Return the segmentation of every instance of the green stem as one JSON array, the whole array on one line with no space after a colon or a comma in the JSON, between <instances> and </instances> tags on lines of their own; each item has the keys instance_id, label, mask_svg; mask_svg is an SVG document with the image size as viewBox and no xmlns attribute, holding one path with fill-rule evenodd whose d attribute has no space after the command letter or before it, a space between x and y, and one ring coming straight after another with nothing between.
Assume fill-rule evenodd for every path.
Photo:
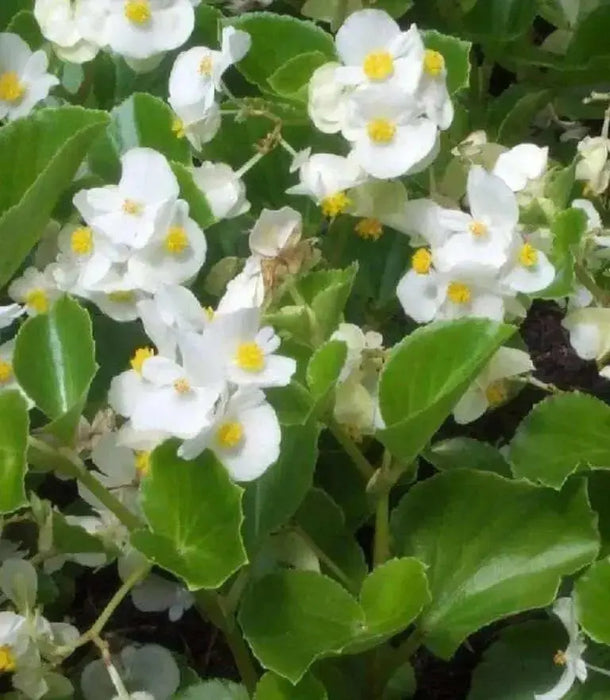
<instances>
[{"instance_id":1,"label":"green stem","mask_svg":"<svg viewBox=\"0 0 610 700\"><path fill-rule=\"evenodd\" d=\"M351 592L357 595L359 591L358 588L350 578L340 567L337 563L328 556L302 528L295 526L294 531L301 537L316 556L345 586Z\"/></svg>"},{"instance_id":2,"label":"green stem","mask_svg":"<svg viewBox=\"0 0 610 700\"><path fill-rule=\"evenodd\" d=\"M374 548L373 554L374 566L378 566L382 564L390 558L389 501L391 486L382 491L379 495L376 508ZM386 449L383 454L382 462L379 471L382 478L386 476L390 470L392 459L391 453Z\"/></svg>"},{"instance_id":3,"label":"green stem","mask_svg":"<svg viewBox=\"0 0 610 700\"><path fill-rule=\"evenodd\" d=\"M590 292L598 304L604 307L610 306L610 294L599 287L582 264L578 263L575 266L575 272L577 280Z\"/></svg>"},{"instance_id":4,"label":"green stem","mask_svg":"<svg viewBox=\"0 0 610 700\"><path fill-rule=\"evenodd\" d=\"M327 426L335 438L350 458L361 474L367 482L374 476L375 472L374 468L362 453L355 443L338 423L333 418L327 420Z\"/></svg>"},{"instance_id":5,"label":"green stem","mask_svg":"<svg viewBox=\"0 0 610 700\"><path fill-rule=\"evenodd\" d=\"M112 512L127 529L132 530L142 527L140 519L126 507L92 475L83 462L76 454L65 448L55 448L36 438L29 437L28 460L32 465L47 469L54 469L66 476L78 479L108 510Z\"/></svg>"},{"instance_id":6,"label":"green stem","mask_svg":"<svg viewBox=\"0 0 610 700\"><path fill-rule=\"evenodd\" d=\"M258 682L258 675L252 657L233 616L227 614L224 608L222 598L217 594L211 591L200 590L194 594L197 608L206 617L222 631L232 654L240 676L250 695L253 696Z\"/></svg>"}]
</instances>

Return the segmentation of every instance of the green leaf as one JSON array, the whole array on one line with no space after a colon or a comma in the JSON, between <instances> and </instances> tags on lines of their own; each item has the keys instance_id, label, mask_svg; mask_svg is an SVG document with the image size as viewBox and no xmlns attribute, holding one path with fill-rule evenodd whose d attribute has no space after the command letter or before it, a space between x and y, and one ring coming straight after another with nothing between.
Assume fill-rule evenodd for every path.
<instances>
[{"instance_id":1,"label":"green leaf","mask_svg":"<svg viewBox=\"0 0 610 700\"><path fill-rule=\"evenodd\" d=\"M64 189L68 187L92 142L108 122L108 116L103 112L88 110L78 107L63 107L56 109L44 109L4 126L0 131L0 160L3 164L2 183L0 194L0 286L4 286L17 270L44 231L52 212Z\"/></svg>"},{"instance_id":2,"label":"green leaf","mask_svg":"<svg viewBox=\"0 0 610 700\"><path fill-rule=\"evenodd\" d=\"M535 406L521 423L511 443L509 457L515 475L559 489L571 474L581 468L610 468L610 408L603 402L590 395L573 392L549 397Z\"/></svg>"},{"instance_id":3,"label":"green leaf","mask_svg":"<svg viewBox=\"0 0 610 700\"><path fill-rule=\"evenodd\" d=\"M510 466L498 449L487 443L466 437L458 437L437 442L424 452L424 456L426 460L432 463L435 468L441 471L446 471L465 468L469 469L494 472L502 476L511 477Z\"/></svg>"},{"instance_id":4,"label":"green leaf","mask_svg":"<svg viewBox=\"0 0 610 700\"><path fill-rule=\"evenodd\" d=\"M255 693L254 700L328 700L328 696L322 684L310 674L307 674L296 686L285 679L268 671L261 679L258 684Z\"/></svg>"},{"instance_id":5,"label":"green leaf","mask_svg":"<svg viewBox=\"0 0 610 700\"><path fill-rule=\"evenodd\" d=\"M153 451L150 474L143 482L141 488L141 505L151 531L138 530L132 534L132 544L153 562L182 578L191 590L217 588L247 561L240 533L243 518L241 504L243 490L231 481L227 472L208 450L194 460L186 462L176 455L176 441L168 441Z\"/></svg>"},{"instance_id":6,"label":"green leaf","mask_svg":"<svg viewBox=\"0 0 610 700\"><path fill-rule=\"evenodd\" d=\"M575 260L573 251L578 245L587 227L587 217L581 209L570 208L558 213L551 223L551 231L553 238L553 249L550 257L556 268L556 276L554 282L543 291L536 295L541 298L552 299L564 297L573 292L575 274L574 273Z\"/></svg>"},{"instance_id":7,"label":"green leaf","mask_svg":"<svg viewBox=\"0 0 610 700\"><path fill-rule=\"evenodd\" d=\"M215 49L220 47L219 37L220 35L220 23L223 18L221 11L216 7L206 4L199 4L195 10L195 27L189 41L198 46L207 46Z\"/></svg>"},{"instance_id":8,"label":"green leaf","mask_svg":"<svg viewBox=\"0 0 610 700\"><path fill-rule=\"evenodd\" d=\"M52 522L53 538L52 543L53 551L66 554L100 553L105 551L104 543L101 539L90 534L82 527L68 523L65 517L59 511L52 511Z\"/></svg>"},{"instance_id":9,"label":"green leaf","mask_svg":"<svg viewBox=\"0 0 610 700\"><path fill-rule=\"evenodd\" d=\"M45 40L40 30L40 28L32 12L27 10L22 10L13 17L7 27L6 32L13 33L19 35L29 46L33 51L41 48Z\"/></svg>"},{"instance_id":10,"label":"green leaf","mask_svg":"<svg viewBox=\"0 0 610 700\"><path fill-rule=\"evenodd\" d=\"M308 364L306 377L309 388L316 405L323 407L329 397L337 382L347 357L347 345L344 341L334 340L321 345L313 354Z\"/></svg>"},{"instance_id":11,"label":"green leaf","mask_svg":"<svg viewBox=\"0 0 610 700\"><path fill-rule=\"evenodd\" d=\"M502 41L508 41L518 37L530 29L536 14L536 4L530 0L481 0L463 17L463 32L483 42L492 42L496 44Z\"/></svg>"},{"instance_id":12,"label":"green leaf","mask_svg":"<svg viewBox=\"0 0 610 700\"><path fill-rule=\"evenodd\" d=\"M335 581L315 572L289 570L268 575L254 582L244 595L239 615L239 621L244 634L254 653L263 666L295 684L299 682L314 661L339 652L360 632L364 623L363 613L357 602Z\"/></svg>"},{"instance_id":13,"label":"green leaf","mask_svg":"<svg viewBox=\"0 0 610 700\"><path fill-rule=\"evenodd\" d=\"M1 391L0 396L0 513L7 513L11 512L22 506L27 502L24 485L24 481L27 468L26 454L29 429L29 420L27 407L24 397L17 391Z\"/></svg>"},{"instance_id":14,"label":"green leaf","mask_svg":"<svg viewBox=\"0 0 610 700\"><path fill-rule=\"evenodd\" d=\"M312 74L319 67L329 61L328 56L319 51L313 51L292 57L271 74L268 78L268 82L271 87L278 95L307 102L307 87Z\"/></svg>"},{"instance_id":15,"label":"green leaf","mask_svg":"<svg viewBox=\"0 0 610 700\"><path fill-rule=\"evenodd\" d=\"M0 29L5 31L14 15L25 9L32 9L33 5L33 0L3 0L0 4Z\"/></svg>"},{"instance_id":16,"label":"green leaf","mask_svg":"<svg viewBox=\"0 0 610 700\"><path fill-rule=\"evenodd\" d=\"M290 384L285 387L276 387L267 389L265 393L269 402L273 407L276 412L279 421L282 426L299 425L305 424L312 411L312 399L310 393L297 381L293 379Z\"/></svg>"},{"instance_id":17,"label":"green leaf","mask_svg":"<svg viewBox=\"0 0 610 700\"><path fill-rule=\"evenodd\" d=\"M358 592L368 570L362 549L346 526L344 514L337 504L322 489L312 488L302 502L295 516L301 534L319 558L323 571L338 579L353 593Z\"/></svg>"},{"instance_id":18,"label":"green leaf","mask_svg":"<svg viewBox=\"0 0 610 700\"><path fill-rule=\"evenodd\" d=\"M384 689L382 700L406 700L413 697L417 688L417 682L413 666L407 661L395 671L390 677Z\"/></svg>"},{"instance_id":19,"label":"green leaf","mask_svg":"<svg viewBox=\"0 0 610 700\"><path fill-rule=\"evenodd\" d=\"M562 576L572 574L594 559L599 548L595 514L590 509L583 481L570 484L560 493L484 472L457 470L441 474L414 485L392 514L392 528L396 550L402 555L415 557L428 566L427 575L433 601L420 618L421 629L426 635L424 643L438 656L448 659L465 638L486 624L518 612L547 605L553 601Z\"/></svg>"},{"instance_id":20,"label":"green leaf","mask_svg":"<svg viewBox=\"0 0 610 700\"><path fill-rule=\"evenodd\" d=\"M424 41L426 48L437 51L443 55L447 71L447 86L449 93L453 94L462 89L468 87L470 78L470 53L472 46L470 42L461 40L455 37L442 34L434 29L423 32Z\"/></svg>"},{"instance_id":21,"label":"green leaf","mask_svg":"<svg viewBox=\"0 0 610 700\"><path fill-rule=\"evenodd\" d=\"M274 73L291 59L302 54L320 53L330 61L335 58L334 43L331 36L312 22L269 12L257 12L244 14L230 22L235 28L248 32L252 40L252 45L247 55L237 66L246 79L268 92L271 87L269 80Z\"/></svg>"},{"instance_id":22,"label":"green leaf","mask_svg":"<svg viewBox=\"0 0 610 700\"><path fill-rule=\"evenodd\" d=\"M497 142L507 146L517 145L526 139L531 129L531 123L535 116L551 101L553 94L551 90L541 90L524 89L516 91L517 97L510 109L503 112L502 120L497 130Z\"/></svg>"},{"instance_id":23,"label":"green leaf","mask_svg":"<svg viewBox=\"0 0 610 700\"><path fill-rule=\"evenodd\" d=\"M56 301L48 313L29 318L21 327L16 339L13 363L17 380L26 393L54 423L48 428L65 442L70 443L72 439L93 378L97 369L90 316L77 302L66 296Z\"/></svg>"},{"instance_id":24,"label":"green leaf","mask_svg":"<svg viewBox=\"0 0 610 700\"><path fill-rule=\"evenodd\" d=\"M575 181L575 162L565 168L560 168L550 171L547 182L545 184L545 196L549 198L554 204L558 211L565 210L571 200L571 196Z\"/></svg>"},{"instance_id":25,"label":"green leaf","mask_svg":"<svg viewBox=\"0 0 610 700\"><path fill-rule=\"evenodd\" d=\"M397 456L408 462L413 460L447 417L462 394L504 341L514 332L514 328L479 319L463 319L458 321L434 323L416 330L394 348L380 380L380 406L387 428L378 432L379 439Z\"/></svg>"},{"instance_id":26,"label":"green leaf","mask_svg":"<svg viewBox=\"0 0 610 700\"><path fill-rule=\"evenodd\" d=\"M574 592L574 601L579 622L588 636L599 643L610 644L610 557L596 562L579 578L575 585Z\"/></svg>"},{"instance_id":27,"label":"green leaf","mask_svg":"<svg viewBox=\"0 0 610 700\"><path fill-rule=\"evenodd\" d=\"M610 555L610 499L607 498L607 494L610 493L610 471L595 470L587 473L588 491L590 504L598 519L598 530L600 535L601 545L599 557L605 557Z\"/></svg>"},{"instance_id":28,"label":"green leaf","mask_svg":"<svg viewBox=\"0 0 610 700\"><path fill-rule=\"evenodd\" d=\"M407 628L430 601L430 597L424 565L415 558L393 559L378 567L364 580L360 594L360 603L365 614L366 626L361 638L355 646L359 651L376 646Z\"/></svg>"},{"instance_id":29,"label":"green leaf","mask_svg":"<svg viewBox=\"0 0 610 700\"><path fill-rule=\"evenodd\" d=\"M213 679L194 685L189 686L175 695L173 700L248 700L249 696L245 687L224 679Z\"/></svg>"},{"instance_id":30,"label":"green leaf","mask_svg":"<svg viewBox=\"0 0 610 700\"><path fill-rule=\"evenodd\" d=\"M610 49L608 45L608 28L610 24L610 7L605 3L581 19L576 27L566 53L566 62L573 65L586 64L590 62L592 58L602 56L606 57L610 56Z\"/></svg>"},{"instance_id":31,"label":"green leaf","mask_svg":"<svg viewBox=\"0 0 610 700\"><path fill-rule=\"evenodd\" d=\"M171 167L179 183L181 197L189 203L189 214L199 225L203 229L205 229L216 221L205 195L196 185L189 169L182 164L177 162L172 162Z\"/></svg>"},{"instance_id":32,"label":"green leaf","mask_svg":"<svg viewBox=\"0 0 610 700\"><path fill-rule=\"evenodd\" d=\"M246 486L243 500L244 522L243 533L247 550L251 553L257 549L267 535L281 526L294 514L312 485L314 471L318 453L317 447L319 427L312 422L302 426L289 426L282 429L281 453L278 461L259 478Z\"/></svg>"}]
</instances>

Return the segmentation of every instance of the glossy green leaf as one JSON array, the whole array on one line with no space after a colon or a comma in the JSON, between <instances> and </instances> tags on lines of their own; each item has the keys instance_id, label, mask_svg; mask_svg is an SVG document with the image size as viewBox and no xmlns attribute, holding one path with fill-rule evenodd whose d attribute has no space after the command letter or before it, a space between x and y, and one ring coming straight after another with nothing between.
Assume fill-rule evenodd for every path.
<instances>
[{"instance_id":1,"label":"glossy green leaf","mask_svg":"<svg viewBox=\"0 0 610 700\"><path fill-rule=\"evenodd\" d=\"M497 131L497 141L503 145L510 147L523 142L530 132L533 119L552 100L552 90L530 89L524 88L515 92L515 98L509 109L504 108L501 121Z\"/></svg>"},{"instance_id":2,"label":"glossy green leaf","mask_svg":"<svg viewBox=\"0 0 610 700\"><path fill-rule=\"evenodd\" d=\"M151 530L138 530L132 534L132 544L153 562L182 578L191 590L218 587L247 561L240 532L243 517L241 505L243 490L231 481L227 472L208 450L192 461L185 461L176 456L177 442L169 441L157 448L151 457L151 472L141 485L141 505Z\"/></svg>"},{"instance_id":3,"label":"glossy green leaf","mask_svg":"<svg viewBox=\"0 0 610 700\"><path fill-rule=\"evenodd\" d=\"M590 395L573 392L549 397L535 406L521 423L511 443L509 457L515 475L556 488L561 488L569 476L578 469L591 467L610 468L610 408L603 402Z\"/></svg>"},{"instance_id":4,"label":"glossy green leaf","mask_svg":"<svg viewBox=\"0 0 610 700\"><path fill-rule=\"evenodd\" d=\"M0 396L0 513L8 513L22 506L27 502L25 493L24 482L27 466L26 454L29 429L29 422L27 406L24 397L17 391L1 391Z\"/></svg>"},{"instance_id":5,"label":"glossy green leaf","mask_svg":"<svg viewBox=\"0 0 610 700\"><path fill-rule=\"evenodd\" d=\"M18 269L32 248L38 241L61 194L70 184L90 145L108 122L108 117L105 113L76 107L64 107L56 109L44 109L4 126L0 131L0 160L3 164L2 185L0 192L0 286L4 285Z\"/></svg>"},{"instance_id":6,"label":"glossy green leaf","mask_svg":"<svg viewBox=\"0 0 610 700\"><path fill-rule=\"evenodd\" d=\"M579 578L575 585L574 592L574 599L578 620L587 635L596 641L605 644L610 644L610 557L596 562Z\"/></svg>"},{"instance_id":7,"label":"glossy green leaf","mask_svg":"<svg viewBox=\"0 0 610 700\"><path fill-rule=\"evenodd\" d=\"M322 570L338 580L354 593L358 592L368 570L362 549L351 532L347 529L343 512L330 496L320 489L314 487L306 496L295 515L295 519L300 532L320 559Z\"/></svg>"},{"instance_id":8,"label":"glossy green leaf","mask_svg":"<svg viewBox=\"0 0 610 700\"><path fill-rule=\"evenodd\" d=\"M269 402L275 410L281 425L304 425L307 421L311 414L313 406L311 394L297 381L293 379L291 383L285 387L276 387L265 390L265 393Z\"/></svg>"},{"instance_id":9,"label":"glossy green leaf","mask_svg":"<svg viewBox=\"0 0 610 700\"><path fill-rule=\"evenodd\" d=\"M610 50L607 39L607 34L610 23L610 6L604 3L581 19L575 30L567 50L566 61L572 65L586 64L594 57L602 56L606 57L610 56Z\"/></svg>"},{"instance_id":10,"label":"glossy green leaf","mask_svg":"<svg viewBox=\"0 0 610 700\"><path fill-rule=\"evenodd\" d=\"M7 32L13 33L19 35L29 46L33 51L41 48L45 40L41 32L40 27L34 16L33 12L26 10L22 10L13 16L6 29Z\"/></svg>"},{"instance_id":11,"label":"glossy green leaf","mask_svg":"<svg viewBox=\"0 0 610 700\"><path fill-rule=\"evenodd\" d=\"M554 282L546 289L537 295L546 299L560 298L572 293L574 284L574 270L575 260L573 251L578 245L587 227L587 220L583 211L575 208L570 208L558 213L551 223L551 231L553 239L553 248L550 256L556 268L556 276Z\"/></svg>"},{"instance_id":12,"label":"glossy green leaf","mask_svg":"<svg viewBox=\"0 0 610 700\"><path fill-rule=\"evenodd\" d=\"M70 442L86 399L91 382L96 372L95 351L89 314L77 302L66 296L55 302L48 313L32 317L25 322L17 335L13 362L15 374L22 388L36 404L54 423L53 432L65 442Z\"/></svg>"},{"instance_id":13,"label":"glossy green leaf","mask_svg":"<svg viewBox=\"0 0 610 700\"><path fill-rule=\"evenodd\" d=\"M213 679L194 685L192 685L180 691L174 696L174 700L249 700L248 692L244 686L224 679Z\"/></svg>"},{"instance_id":14,"label":"glossy green leaf","mask_svg":"<svg viewBox=\"0 0 610 700\"><path fill-rule=\"evenodd\" d=\"M413 460L447 417L462 394L502 343L514 332L514 328L479 319L463 319L458 321L434 323L416 330L395 347L381 376L380 387L380 406L387 428L378 432L379 439L397 456L408 462Z\"/></svg>"},{"instance_id":15,"label":"glossy green leaf","mask_svg":"<svg viewBox=\"0 0 610 700\"><path fill-rule=\"evenodd\" d=\"M315 660L340 652L360 631L364 623L363 612L354 598L340 585L331 579L315 572L290 570L271 574L254 582L244 595L239 615L239 621L244 634L254 653L263 666L295 684L301 680L309 667Z\"/></svg>"},{"instance_id":16,"label":"glossy green leaf","mask_svg":"<svg viewBox=\"0 0 610 700\"><path fill-rule=\"evenodd\" d=\"M605 557L610 555L610 500L607 496L610 491L610 471L606 470L595 470L587 473L588 490L589 498L592 508L597 515L598 519L598 530L600 535L601 545L599 557Z\"/></svg>"},{"instance_id":17,"label":"glossy green leaf","mask_svg":"<svg viewBox=\"0 0 610 700\"><path fill-rule=\"evenodd\" d=\"M423 33L424 42L427 48L441 53L444 59L447 72L447 86L449 93L453 94L469 85L471 63L470 59L471 43L452 36L445 35L435 30L429 30Z\"/></svg>"},{"instance_id":18,"label":"glossy green leaf","mask_svg":"<svg viewBox=\"0 0 610 700\"><path fill-rule=\"evenodd\" d=\"M464 470L443 473L415 485L403 499L391 516L395 547L400 554L415 557L428 566L427 575L433 600L419 619L427 647L438 656L449 658L464 639L483 626L508 615L550 604L554 599L561 577L575 572L594 559L598 550L596 519L589 506L584 483L571 483L560 493L521 482L508 480L494 474Z\"/></svg>"},{"instance_id":19,"label":"glossy green leaf","mask_svg":"<svg viewBox=\"0 0 610 700\"><path fill-rule=\"evenodd\" d=\"M281 526L295 513L312 484L314 471L318 453L317 447L319 428L314 422L305 425L283 427L282 434L281 452L279 460L259 478L246 486L243 501L243 507L245 519L243 530L245 544L249 552L255 551L267 535Z\"/></svg>"},{"instance_id":20,"label":"glossy green leaf","mask_svg":"<svg viewBox=\"0 0 610 700\"><path fill-rule=\"evenodd\" d=\"M246 79L257 85L264 91L269 91L271 87L269 79L274 73L291 59L299 55L319 52L330 61L335 57L334 44L331 36L312 22L285 15L280 15L269 12L245 13L231 22L232 25L251 34L252 45L248 53L237 66Z\"/></svg>"},{"instance_id":21,"label":"glossy green leaf","mask_svg":"<svg viewBox=\"0 0 610 700\"><path fill-rule=\"evenodd\" d=\"M511 476L510 466L499 450L488 443L466 437L458 437L436 442L424 452L425 459L432 463L439 471L446 471L465 468L469 469L493 472L507 477Z\"/></svg>"},{"instance_id":22,"label":"glossy green leaf","mask_svg":"<svg viewBox=\"0 0 610 700\"><path fill-rule=\"evenodd\" d=\"M0 5L0 29L5 30L13 17L21 11L33 8L33 0L4 0Z\"/></svg>"},{"instance_id":23,"label":"glossy green leaf","mask_svg":"<svg viewBox=\"0 0 610 700\"><path fill-rule=\"evenodd\" d=\"M523 34L531 28L536 12L536 4L528 0L481 0L463 17L463 30L472 37L484 42L486 41L493 42L495 46L498 41L507 41Z\"/></svg>"},{"instance_id":24,"label":"glossy green leaf","mask_svg":"<svg viewBox=\"0 0 610 700\"><path fill-rule=\"evenodd\" d=\"M413 697L417 688L417 682L413 667L408 661L395 671L390 677L384 689L382 700L406 700Z\"/></svg>"},{"instance_id":25,"label":"glossy green leaf","mask_svg":"<svg viewBox=\"0 0 610 700\"><path fill-rule=\"evenodd\" d=\"M319 51L314 51L294 56L282 65L272 74L268 78L268 82L275 93L282 96L307 102L307 89L309 81L314 71L329 60L327 55Z\"/></svg>"},{"instance_id":26,"label":"glossy green leaf","mask_svg":"<svg viewBox=\"0 0 610 700\"><path fill-rule=\"evenodd\" d=\"M178 181L180 189L180 196L189 203L189 214L199 225L203 229L205 229L216 221L204 193L196 186L191 173L182 163L172 162L171 167Z\"/></svg>"},{"instance_id":27,"label":"glossy green leaf","mask_svg":"<svg viewBox=\"0 0 610 700\"><path fill-rule=\"evenodd\" d=\"M322 684L311 675L307 674L296 686L286 679L269 672L262 677L257 686L254 698L254 700L328 700L328 696Z\"/></svg>"},{"instance_id":28,"label":"glossy green leaf","mask_svg":"<svg viewBox=\"0 0 610 700\"><path fill-rule=\"evenodd\" d=\"M307 371L307 382L311 393L317 405L323 405L337 383L347 357L347 345L344 341L334 340L324 344L315 351L308 364Z\"/></svg>"},{"instance_id":29,"label":"glossy green leaf","mask_svg":"<svg viewBox=\"0 0 610 700\"><path fill-rule=\"evenodd\" d=\"M78 525L70 524L66 519L63 514L57 511L53 511L51 515L52 521L52 547L54 552L66 554L101 553L106 549L102 539L93 535L88 533L84 528Z\"/></svg>"}]
</instances>

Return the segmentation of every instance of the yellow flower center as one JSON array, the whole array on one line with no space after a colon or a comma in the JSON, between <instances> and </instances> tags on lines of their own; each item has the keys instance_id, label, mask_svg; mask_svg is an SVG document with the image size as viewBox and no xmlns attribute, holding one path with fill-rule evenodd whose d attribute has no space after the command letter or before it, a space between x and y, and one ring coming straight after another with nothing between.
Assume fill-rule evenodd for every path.
<instances>
[{"instance_id":1,"label":"yellow flower center","mask_svg":"<svg viewBox=\"0 0 610 700\"><path fill-rule=\"evenodd\" d=\"M237 349L235 360L236 363L240 368L250 372L259 372L264 368L265 362L264 354L259 345L255 342L246 342L239 345Z\"/></svg>"},{"instance_id":2,"label":"yellow flower center","mask_svg":"<svg viewBox=\"0 0 610 700\"><path fill-rule=\"evenodd\" d=\"M199 66L199 70L200 74L206 76L210 76L212 72L213 66L213 60L211 55L206 55L201 61Z\"/></svg>"},{"instance_id":3,"label":"yellow flower center","mask_svg":"<svg viewBox=\"0 0 610 700\"><path fill-rule=\"evenodd\" d=\"M31 289L26 295L25 300L26 305L35 311L40 314L46 313L49 308L49 301L47 293L41 288Z\"/></svg>"},{"instance_id":4,"label":"yellow flower center","mask_svg":"<svg viewBox=\"0 0 610 700\"><path fill-rule=\"evenodd\" d=\"M411 258L412 268L417 274L424 275L428 274L432 265L432 253L426 248L418 248Z\"/></svg>"},{"instance_id":5,"label":"yellow flower center","mask_svg":"<svg viewBox=\"0 0 610 700\"><path fill-rule=\"evenodd\" d=\"M179 378L181 379L176 380L173 385L176 392L180 394L185 394L191 392L192 388L188 380L184 378Z\"/></svg>"},{"instance_id":6,"label":"yellow flower center","mask_svg":"<svg viewBox=\"0 0 610 700\"><path fill-rule=\"evenodd\" d=\"M124 8L124 16L130 21L135 24L144 24L150 21L152 15L150 7L149 0L126 0Z\"/></svg>"},{"instance_id":7,"label":"yellow flower center","mask_svg":"<svg viewBox=\"0 0 610 700\"><path fill-rule=\"evenodd\" d=\"M124 290L122 291L115 291L108 294L107 297L110 301L117 303L130 303L134 301L135 296L133 291L129 290Z\"/></svg>"},{"instance_id":8,"label":"yellow flower center","mask_svg":"<svg viewBox=\"0 0 610 700\"><path fill-rule=\"evenodd\" d=\"M377 143L388 143L393 140L396 130L395 124L387 119L380 118L371 120L367 125L367 131L371 140Z\"/></svg>"},{"instance_id":9,"label":"yellow flower center","mask_svg":"<svg viewBox=\"0 0 610 700\"><path fill-rule=\"evenodd\" d=\"M498 406L506 400L507 396L506 386L503 381L499 380L492 383L486 388L485 393L488 403L492 406Z\"/></svg>"},{"instance_id":10,"label":"yellow flower center","mask_svg":"<svg viewBox=\"0 0 610 700\"><path fill-rule=\"evenodd\" d=\"M0 673L8 673L12 672L16 670L16 661L13 653L9 645L2 645L0 648Z\"/></svg>"},{"instance_id":11,"label":"yellow flower center","mask_svg":"<svg viewBox=\"0 0 610 700\"><path fill-rule=\"evenodd\" d=\"M350 198L343 192L338 192L324 198L321 203L321 207L323 215L330 218L333 218L345 212L351 203Z\"/></svg>"},{"instance_id":12,"label":"yellow flower center","mask_svg":"<svg viewBox=\"0 0 610 700\"><path fill-rule=\"evenodd\" d=\"M216 436L217 442L222 448L229 449L235 448L243 440L244 432L243 427L239 422L231 421L223 424L217 429Z\"/></svg>"},{"instance_id":13,"label":"yellow flower center","mask_svg":"<svg viewBox=\"0 0 610 700\"><path fill-rule=\"evenodd\" d=\"M469 226L470 232L476 237L481 237L487 235L488 231L488 228L486 224L480 221L473 221Z\"/></svg>"},{"instance_id":14,"label":"yellow flower center","mask_svg":"<svg viewBox=\"0 0 610 700\"><path fill-rule=\"evenodd\" d=\"M153 348L147 347L140 347L142 348L137 348L135 352L130 361L131 367L137 372L141 374L143 365L146 360L156 355Z\"/></svg>"},{"instance_id":15,"label":"yellow flower center","mask_svg":"<svg viewBox=\"0 0 610 700\"><path fill-rule=\"evenodd\" d=\"M13 369L11 363L0 359L0 384L5 384L9 382L12 378L13 374Z\"/></svg>"},{"instance_id":16,"label":"yellow flower center","mask_svg":"<svg viewBox=\"0 0 610 700\"><path fill-rule=\"evenodd\" d=\"M80 227L73 231L70 243L72 251L77 255L87 255L93 251L93 237L92 230L88 227Z\"/></svg>"},{"instance_id":17,"label":"yellow flower center","mask_svg":"<svg viewBox=\"0 0 610 700\"><path fill-rule=\"evenodd\" d=\"M151 451L135 451L135 465L136 471L141 477L148 475L150 469L150 465Z\"/></svg>"},{"instance_id":18,"label":"yellow flower center","mask_svg":"<svg viewBox=\"0 0 610 700\"><path fill-rule=\"evenodd\" d=\"M567 659L566 655L564 651L558 650L554 656L553 661L556 665L561 666L565 666L567 663Z\"/></svg>"},{"instance_id":19,"label":"yellow flower center","mask_svg":"<svg viewBox=\"0 0 610 700\"><path fill-rule=\"evenodd\" d=\"M424 56L424 69L427 74L436 77L442 73L445 67L445 61L442 54L434 50L426 49Z\"/></svg>"},{"instance_id":20,"label":"yellow flower center","mask_svg":"<svg viewBox=\"0 0 610 700\"><path fill-rule=\"evenodd\" d=\"M538 251L529 243L525 243L521 248L519 252L519 261L522 266L527 267L532 267L536 265L538 261Z\"/></svg>"},{"instance_id":21,"label":"yellow flower center","mask_svg":"<svg viewBox=\"0 0 610 700\"><path fill-rule=\"evenodd\" d=\"M214 319L215 315L215 310L210 306L206 306L202 308L204 312L205 313L208 320L211 321Z\"/></svg>"},{"instance_id":22,"label":"yellow flower center","mask_svg":"<svg viewBox=\"0 0 610 700\"><path fill-rule=\"evenodd\" d=\"M393 59L390 53L386 51L375 51L367 54L363 63L363 69L365 74L370 80L377 81L384 80L393 74L394 70Z\"/></svg>"},{"instance_id":23,"label":"yellow flower center","mask_svg":"<svg viewBox=\"0 0 610 700\"><path fill-rule=\"evenodd\" d=\"M173 255L178 255L184 251L189 245L189 240L185 230L183 227L173 226L169 230L164 242L164 245L167 252Z\"/></svg>"},{"instance_id":24,"label":"yellow flower center","mask_svg":"<svg viewBox=\"0 0 610 700\"><path fill-rule=\"evenodd\" d=\"M0 75L0 99L7 102L14 103L18 103L23 97L26 91L25 85L21 82L17 73L13 71L9 71Z\"/></svg>"},{"instance_id":25,"label":"yellow flower center","mask_svg":"<svg viewBox=\"0 0 610 700\"><path fill-rule=\"evenodd\" d=\"M363 218L355 225L355 231L361 238L375 240L379 239L383 233L383 227L380 221L375 218Z\"/></svg>"},{"instance_id":26,"label":"yellow flower center","mask_svg":"<svg viewBox=\"0 0 610 700\"><path fill-rule=\"evenodd\" d=\"M134 200L129 199L125 199L122 206L122 209L124 213L135 216L141 214L143 208L142 204Z\"/></svg>"},{"instance_id":27,"label":"yellow flower center","mask_svg":"<svg viewBox=\"0 0 610 700\"><path fill-rule=\"evenodd\" d=\"M185 126L183 120L178 117L175 117L172 123L171 130L176 136L176 137L181 139L185 137L186 133Z\"/></svg>"},{"instance_id":28,"label":"yellow flower center","mask_svg":"<svg viewBox=\"0 0 610 700\"><path fill-rule=\"evenodd\" d=\"M450 300L456 304L467 304L471 299L471 289L466 285L459 282L450 282L447 293Z\"/></svg>"}]
</instances>

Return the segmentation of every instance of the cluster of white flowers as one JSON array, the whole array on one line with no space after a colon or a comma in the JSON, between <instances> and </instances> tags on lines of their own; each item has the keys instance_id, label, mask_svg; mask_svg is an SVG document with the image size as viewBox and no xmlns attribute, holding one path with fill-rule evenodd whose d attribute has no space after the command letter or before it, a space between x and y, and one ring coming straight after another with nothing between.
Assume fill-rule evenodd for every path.
<instances>
[{"instance_id":1,"label":"cluster of white flowers","mask_svg":"<svg viewBox=\"0 0 610 700\"><path fill-rule=\"evenodd\" d=\"M555 271L546 254L535 245L519 226L519 207L515 194L502 178L478 166L472 166L468 178L467 194L470 213L442 207L431 200L415 200L407 205L406 229L411 233L413 246L417 248L412 257L411 268L398 284L397 294L405 312L420 324L437 319L452 319L467 316L485 317L502 322L508 310L516 315L523 312L516 295L536 293L548 287L554 279Z\"/></svg>"}]
</instances>

